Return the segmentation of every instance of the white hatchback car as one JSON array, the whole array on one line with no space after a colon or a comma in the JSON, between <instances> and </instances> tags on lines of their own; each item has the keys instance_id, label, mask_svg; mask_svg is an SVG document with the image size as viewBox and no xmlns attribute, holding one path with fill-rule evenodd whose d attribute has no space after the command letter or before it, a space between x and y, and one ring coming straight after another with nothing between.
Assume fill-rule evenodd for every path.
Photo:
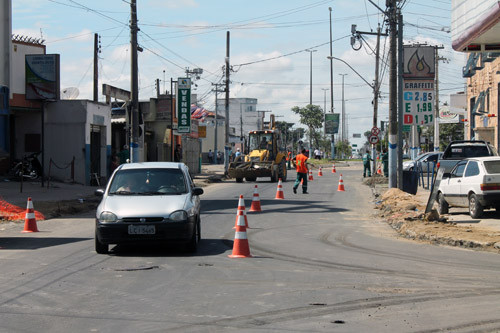
<instances>
[{"instance_id":1,"label":"white hatchback car","mask_svg":"<svg viewBox=\"0 0 500 333\"><path fill-rule=\"evenodd\" d=\"M96 211L95 246L96 252L100 254L108 253L109 244L136 243L142 242L147 243L157 242L164 243L184 243L189 251L194 252L201 237L200 226L200 202L199 195L203 194L203 189L195 187L186 165L182 163L160 162L145 162L141 163L128 163L120 165L114 172L105 190L101 189L96 190L96 195L103 197Z\"/></svg>"},{"instance_id":2,"label":"white hatchback car","mask_svg":"<svg viewBox=\"0 0 500 333\"><path fill-rule=\"evenodd\" d=\"M438 202L440 214L447 214L450 206L461 207L468 207L471 218L478 218L482 215L484 208L494 208L500 213L500 157L496 156L489 157L478 157L465 159L461 161L454 167L450 173L444 173L438 189Z\"/></svg>"}]
</instances>

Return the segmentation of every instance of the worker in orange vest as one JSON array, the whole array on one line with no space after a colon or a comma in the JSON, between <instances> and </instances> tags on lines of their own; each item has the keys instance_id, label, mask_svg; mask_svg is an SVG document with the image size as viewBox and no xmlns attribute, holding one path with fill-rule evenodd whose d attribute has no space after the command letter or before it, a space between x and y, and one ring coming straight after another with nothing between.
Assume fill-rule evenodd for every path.
<instances>
[{"instance_id":1,"label":"worker in orange vest","mask_svg":"<svg viewBox=\"0 0 500 333\"><path fill-rule=\"evenodd\" d=\"M296 180L293 187L293 191L296 195L297 189L302 180L302 194L308 194L307 190L308 172L308 163L307 162L308 158L305 153L306 153L306 149L302 149L301 153L296 156L295 160L291 159L297 171L297 175Z\"/></svg>"},{"instance_id":2,"label":"worker in orange vest","mask_svg":"<svg viewBox=\"0 0 500 333\"><path fill-rule=\"evenodd\" d=\"M287 166L287 170L291 169L291 151L288 151L287 158L286 156Z\"/></svg>"}]
</instances>

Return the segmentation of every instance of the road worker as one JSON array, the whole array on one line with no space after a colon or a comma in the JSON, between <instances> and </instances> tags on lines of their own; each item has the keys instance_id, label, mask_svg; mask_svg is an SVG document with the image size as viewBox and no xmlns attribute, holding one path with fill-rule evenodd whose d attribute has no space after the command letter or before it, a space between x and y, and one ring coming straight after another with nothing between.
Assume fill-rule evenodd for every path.
<instances>
[{"instance_id":1,"label":"road worker","mask_svg":"<svg viewBox=\"0 0 500 333\"><path fill-rule=\"evenodd\" d=\"M307 190L308 172L308 163L307 162L308 158L306 155L306 149L302 149L301 153L296 156L295 160L292 159L292 162L296 168L297 174L296 180L293 187L293 191L296 195L297 189L302 180L302 194L308 194Z\"/></svg>"}]
</instances>

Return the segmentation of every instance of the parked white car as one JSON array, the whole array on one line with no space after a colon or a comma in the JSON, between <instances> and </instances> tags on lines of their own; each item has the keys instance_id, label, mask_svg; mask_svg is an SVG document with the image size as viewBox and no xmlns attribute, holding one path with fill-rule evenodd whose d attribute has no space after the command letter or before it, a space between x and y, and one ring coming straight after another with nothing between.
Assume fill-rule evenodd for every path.
<instances>
[{"instance_id":1,"label":"parked white car","mask_svg":"<svg viewBox=\"0 0 500 333\"><path fill-rule=\"evenodd\" d=\"M469 158L462 160L454 167L450 173L444 173L438 189L438 209L440 214L447 214L449 207L468 207L471 218L478 218L483 214L483 210L487 208L494 208L500 213L500 157L496 156L489 157L483 157Z\"/></svg>"},{"instance_id":2,"label":"parked white car","mask_svg":"<svg viewBox=\"0 0 500 333\"><path fill-rule=\"evenodd\" d=\"M430 173L436 166L438 159L442 156L443 152L427 152L417 156L415 160L412 160L403 162L403 171L412 171L417 170L417 166L422 172L426 173L429 168Z\"/></svg>"}]
</instances>

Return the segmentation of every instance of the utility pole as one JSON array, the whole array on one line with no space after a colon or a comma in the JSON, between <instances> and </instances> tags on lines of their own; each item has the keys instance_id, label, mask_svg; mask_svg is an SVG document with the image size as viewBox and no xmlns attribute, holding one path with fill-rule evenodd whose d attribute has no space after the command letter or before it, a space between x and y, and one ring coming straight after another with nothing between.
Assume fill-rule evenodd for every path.
<instances>
[{"instance_id":1,"label":"utility pole","mask_svg":"<svg viewBox=\"0 0 500 333\"><path fill-rule=\"evenodd\" d=\"M330 63L330 96L331 108L330 112L333 114L334 113L333 86L333 65L332 44L332 9L333 8L329 7L329 11L330 33L330 59L329 57ZM333 160L335 156L335 147L334 134L331 134L331 156Z\"/></svg>"},{"instance_id":2,"label":"utility pole","mask_svg":"<svg viewBox=\"0 0 500 333\"><path fill-rule=\"evenodd\" d=\"M403 17L399 8L396 12L397 17L398 33L398 41L397 45L398 55L397 59L398 59L397 67L398 71L398 76L397 101L398 109L397 116L398 114L397 140L398 144L397 149L397 184L399 189L402 190L403 188L403 151L403 134L402 130L403 118L403 52Z\"/></svg>"},{"instance_id":3,"label":"utility pole","mask_svg":"<svg viewBox=\"0 0 500 333\"><path fill-rule=\"evenodd\" d=\"M398 121L397 98L397 0L388 0L388 16L390 31L389 69L389 145L388 149L389 157L389 172L388 187L393 188L397 187L397 148L398 144L397 140L398 136Z\"/></svg>"},{"instance_id":4,"label":"utility pole","mask_svg":"<svg viewBox=\"0 0 500 333\"><path fill-rule=\"evenodd\" d=\"M439 74L438 68L439 60L448 60L444 57L438 57L438 49L444 49L444 46L435 46L435 101L435 105L434 128L434 151L439 151L440 144L439 133L439 114L440 116L439 107L439 83L438 72Z\"/></svg>"},{"instance_id":5,"label":"utility pole","mask_svg":"<svg viewBox=\"0 0 500 333\"><path fill-rule=\"evenodd\" d=\"M373 119L372 128L377 128L378 108L378 101L380 85L379 82L379 72L380 50L380 36L387 36L387 34L382 34L381 31L380 25L379 23L376 33L372 32L365 32L356 30L356 25L352 25L351 30L353 35L351 38L351 45L355 50L359 50L362 47L356 48L354 46L356 40L360 41L360 35L377 35L376 50L375 73L375 78L374 83L372 87L374 95L373 104ZM372 152L371 156L374 157L376 156L376 145L372 143ZM376 163L372 163L372 174L376 174Z\"/></svg>"},{"instance_id":6,"label":"utility pole","mask_svg":"<svg viewBox=\"0 0 500 333\"><path fill-rule=\"evenodd\" d=\"M374 95L373 106L374 106L373 117L373 128L377 127L378 107L379 85L379 70L380 48L380 33L381 29L379 23L377 30L376 56L375 69ZM372 157L375 158L376 152L376 146L372 144ZM375 175L377 170L376 169L376 163L372 163L372 174Z\"/></svg>"},{"instance_id":7,"label":"utility pole","mask_svg":"<svg viewBox=\"0 0 500 333\"><path fill-rule=\"evenodd\" d=\"M98 102L98 53L100 53L99 40L99 36L96 32L94 35L94 61L93 82L93 100L94 102Z\"/></svg>"},{"instance_id":8,"label":"utility pole","mask_svg":"<svg viewBox=\"0 0 500 333\"><path fill-rule=\"evenodd\" d=\"M215 91L214 89L215 95L215 123L214 144L214 153L213 164L217 164L218 144L218 93L220 92L224 92L224 90L219 90L219 86L221 86L221 84L211 84L215 86Z\"/></svg>"},{"instance_id":9,"label":"utility pole","mask_svg":"<svg viewBox=\"0 0 500 333\"><path fill-rule=\"evenodd\" d=\"M229 99L230 69L230 33L231 32L227 31L226 40L226 46L225 69L225 122L225 127L226 131L225 136L225 147L224 158L225 172L227 172L229 161L229 151L230 147L229 138Z\"/></svg>"},{"instance_id":10,"label":"utility pole","mask_svg":"<svg viewBox=\"0 0 500 333\"><path fill-rule=\"evenodd\" d=\"M326 92L330 89L328 88L321 88L324 92L324 107L323 112L326 113Z\"/></svg>"},{"instance_id":11,"label":"utility pole","mask_svg":"<svg viewBox=\"0 0 500 333\"><path fill-rule=\"evenodd\" d=\"M344 89L344 76L349 75L347 74L340 74L338 75L342 76L342 109L341 118L342 116L341 125L341 142L344 142L345 138L346 140L345 133L345 108Z\"/></svg>"},{"instance_id":12,"label":"utility pole","mask_svg":"<svg viewBox=\"0 0 500 333\"><path fill-rule=\"evenodd\" d=\"M311 50L307 49L306 51L310 53L310 103L308 104L312 105L312 53L318 51L316 50Z\"/></svg>"},{"instance_id":13,"label":"utility pole","mask_svg":"<svg viewBox=\"0 0 500 333\"><path fill-rule=\"evenodd\" d=\"M138 98L138 61L137 34L138 30L137 23L137 17L136 0L130 0L131 12L130 30L131 36L131 105L130 103L132 119L132 137L130 145L131 162L139 162L139 121Z\"/></svg>"}]
</instances>

